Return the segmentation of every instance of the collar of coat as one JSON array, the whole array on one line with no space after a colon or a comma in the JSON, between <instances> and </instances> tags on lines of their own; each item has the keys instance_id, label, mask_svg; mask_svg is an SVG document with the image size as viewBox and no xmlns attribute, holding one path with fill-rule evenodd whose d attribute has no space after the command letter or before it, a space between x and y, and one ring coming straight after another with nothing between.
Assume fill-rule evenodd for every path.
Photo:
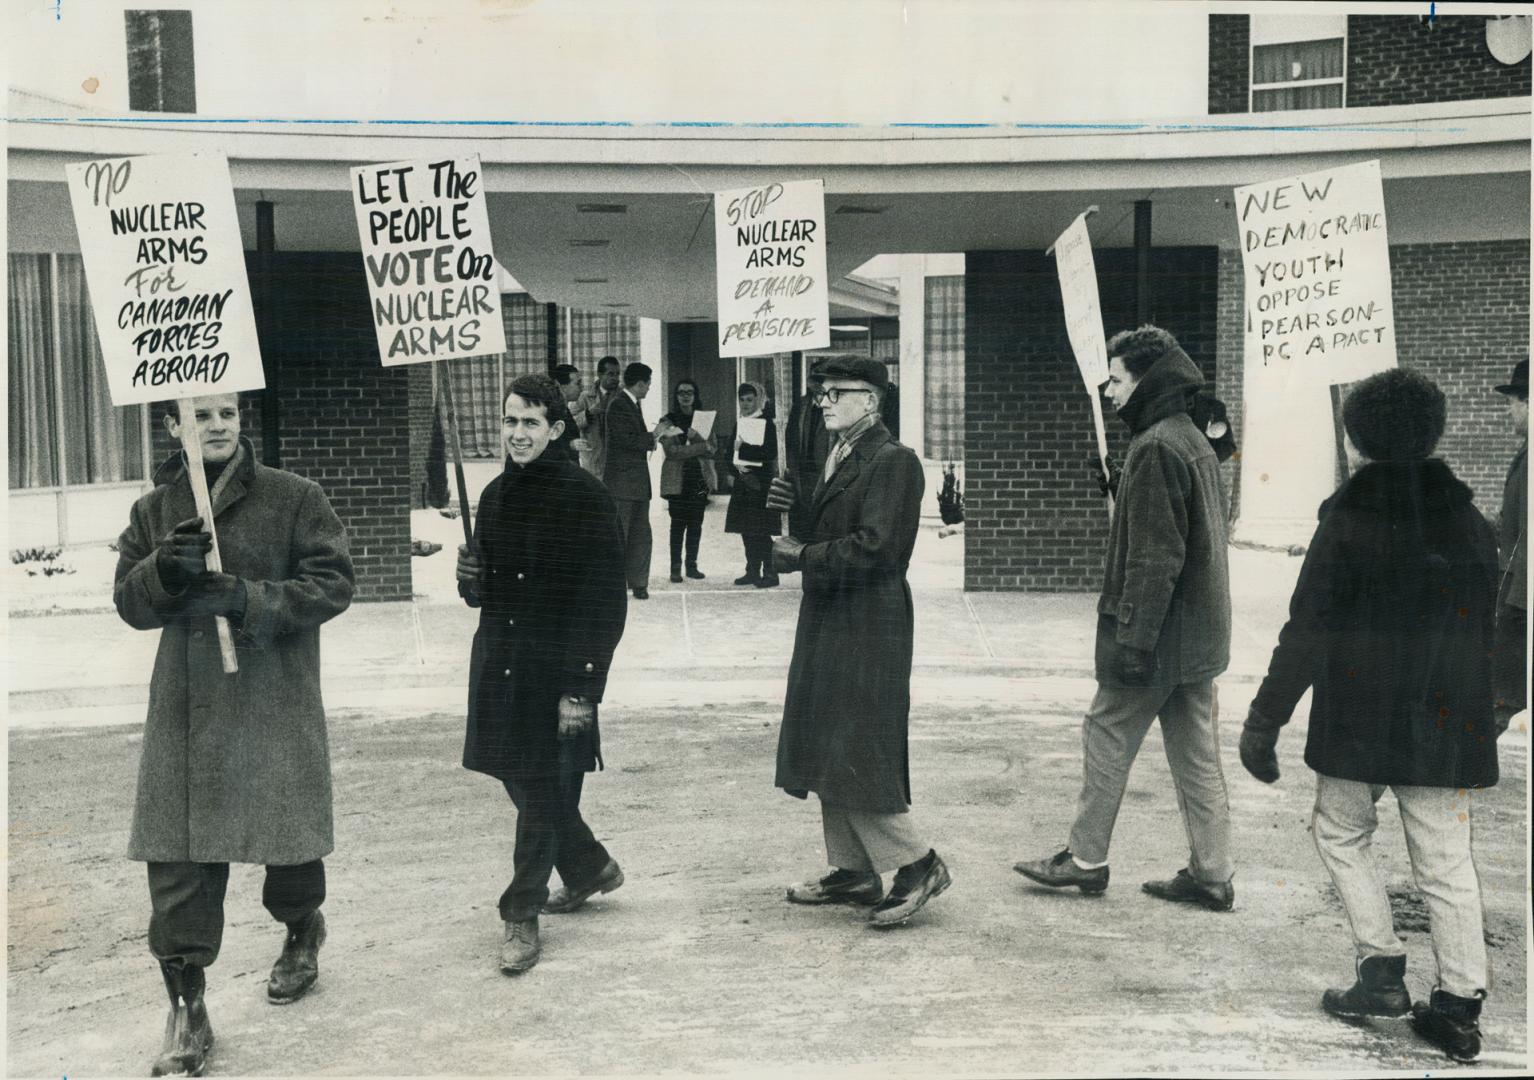
<instances>
[{"instance_id":1,"label":"collar of coat","mask_svg":"<svg viewBox=\"0 0 1534 1080\"><path fill-rule=\"evenodd\" d=\"M827 484L823 479L817 486L812 503L817 510L827 501L847 488L859 474L862 462L873 457L884 444L893 441L892 436L882 422L876 420L874 424L867 428L851 442L849 454Z\"/></svg>"},{"instance_id":2,"label":"collar of coat","mask_svg":"<svg viewBox=\"0 0 1534 1080\"><path fill-rule=\"evenodd\" d=\"M1174 348L1155 362L1139 381L1133 393L1117 415L1136 435L1161 420L1176 414L1189 412L1195 395L1203 386L1205 381L1202 373L1181 348Z\"/></svg>"},{"instance_id":3,"label":"collar of coat","mask_svg":"<svg viewBox=\"0 0 1534 1080\"><path fill-rule=\"evenodd\" d=\"M244 494L255 472L255 457L253 443L243 434L239 439L235 455L222 472L210 493L215 516L231 503ZM180 483L186 475L187 465L184 450L177 450L154 471L153 482L156 487Z\"/></svg>"},{"instance_id":4,"label":"collar of coat","mask_svg":"<svg viewBox=\"0 0 1534 1080\"><path fill-rule=\"evenodd\" d=\"M1395 519L1409 519L1422 514L1439 514L1458 510L1472 502L1473 491L1456 477L1448 465L1440 459L1429 458L1404 462L1369 462L1349 478L1321 507L1321 517L1334 509L1350 509Z\"/></svg>"}]
</instances>

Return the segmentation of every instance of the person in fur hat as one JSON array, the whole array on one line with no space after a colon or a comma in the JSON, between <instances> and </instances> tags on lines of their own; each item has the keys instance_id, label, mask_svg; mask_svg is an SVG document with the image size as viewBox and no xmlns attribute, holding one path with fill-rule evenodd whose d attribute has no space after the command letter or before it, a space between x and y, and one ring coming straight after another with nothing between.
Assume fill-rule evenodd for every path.
<instances>
[{"instance_id":1,"label":"person in fur hat","mask_svg":"<svg viewBox=\"0 0 1534 1080\"><path fill-rule=\"evenodd\" d=\"M1416 1031L1459 1061L1473 1061L1480 1049L1478 1018L1489 981L1479 885L1470 847L1475 793L1497 783L1498 773L1490 665L1498 574L1496 535L1472 503L1472 492L1442 460L1430 457L1445 427L1446 399L1434 382L1414 371L1395 369L1363 379L1348 396L1342 410L1352 475L1324 504L1268 672L1254 700L1241 739L1241 760L1251 775L1268 784L1279 780L1275 743L1305 690L1314 689L1304 760L1317 775L1311 834L1352 926L1357 981L1350 987L1325 991L1320 1004L1328 1013L1346 1019L1410 1016ZM1405 981L1406 957L1372 847L1378 801L1388 787L1396 797L1415 880L1428 903L1438 975L1428 1003L1413 1006Z\"/></svg>"}]
</instances>

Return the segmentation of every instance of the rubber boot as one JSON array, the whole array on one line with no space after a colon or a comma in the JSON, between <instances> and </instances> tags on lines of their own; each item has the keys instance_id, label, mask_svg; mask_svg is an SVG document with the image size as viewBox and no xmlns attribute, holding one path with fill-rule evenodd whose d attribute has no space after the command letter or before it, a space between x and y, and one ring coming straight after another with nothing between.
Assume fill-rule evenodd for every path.
<instances>
[{"instance_id":1,"label":"rubber boot","mask_svg":"<svg viewBox=\"0 0 1534 1080\"><path fill-rule=\"evenodd\" d=\"M161 1051L152 1068L151 1076L203 1076L214 1039L205 1001L205 973L201 967L187 965L177 968L162 962L161 969L171 1004Z\"/></svg>"},{"instance_id":2,"label":"rubber boot","mask_svg":"<svg viewBox=\"0 0 1534 1080\"><path fill-rule=\"evenodd\" d=\"M326 938L325 918L318 909L302 920L288 925L288 932L282 951L271 972L267 988L268 1000L276 1005L289 1003L301 998L316 981L318 972L317 955Z\"/></svg>"},{"instance_id":3,"label":"rubber boot","mask_svg":"<svg viewBox=\"0 0 1534 1080\"><path fill-rule=\"evenodd\" d=\"M1323 993L1322 1007L1329 1014L1347 1019L1370 1017L1400 1018L1412 1010L1410 996L1404 981L1406 959L1405 955L1373 955L1360 958L1357 962L1357 981L1349 989L1328 989Z\"/></svg>"},{"instance_id":4,"label":"rubber boot","mask_svg":"<svg viewBox=\"0 0 1534 1080\"><path fill-rule=\"evenodd\" d=\"M1417 1034L1442 1049L1451 1060L1464 1063L1473 1062L1480 1055L1481 1037L1478 1023L1482 1002L1482 997L1463 998L1435 988L1431 995L1430 1004L1418 1003L1412 1007L1411 1026Z\"/></svg>"}]
</instances>

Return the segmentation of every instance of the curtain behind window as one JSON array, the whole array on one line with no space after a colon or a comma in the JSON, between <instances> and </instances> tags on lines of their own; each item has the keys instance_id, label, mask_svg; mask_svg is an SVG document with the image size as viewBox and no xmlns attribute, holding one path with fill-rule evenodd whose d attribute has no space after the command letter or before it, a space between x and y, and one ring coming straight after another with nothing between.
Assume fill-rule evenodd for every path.
<instances>
[{"instance_id":1,"label":"curtain behind window","mask_svg":"<svg viewBox=\"0 0 1534 1080\"><path fill-rule=\"evenodd\" d=\"M49 259L48 255L8 254L8 480L11 489L52 486L60 483L56 455L56 409L53 365L52 300L49 278Z\"/></svg>"},{"instance_id":2,"label":"curtain behind window","mask_svg":"<svg viewBox=\"0 0 1534 1080\"><path fill-rule=\"evenodd\" d=\"M639 321L638 317L588 311L570 310L570 326L573 339L564 361L574 364L583 372L594 371L597 361L606 354L616 356L624 367L640 358Z\"/></svg>"},{"instance_id":3,"label":"curtain behind window","mask_svg":"<svg viewBox=\"0 0 1534 1080\"><path fill-rule=\"evenodd\" d=\"M962 462L964 456L965 392L965 328L964 279L962 275L927 277L925 283L925 456L933 460Z\"/></svg>"},{"instance_id":4,"label":"curtain behind window","mask_svg":"<svg viewBox=\"0 0 1534 1080\"><path fill-rule=\"evenodd\" d=\"M139 406L113 407L87 290L82 257L77 254L59 254L57 283L60 312L60 354L64 383L62 390L64 421L70 436L64 440L65 477L70 484L140 480L145 477L142 438L142 410Z\"/></svg>"},{"instance_id":5,"label":"curtain behind window","mask_svg":"<svg viewBox=\"0 0 1534 1080\"><path fill-rule=\"evenodd\" d=\"M465 457L499 458L502 408L505 385L520 374L547 372L545 313L542 306L525 294L505 294L500 297L508 350L505 354L439 361L452 379L460 442Z\"/></svg>"},{"instance_id":6,"label":"curtain behind window","mask_svg":"<svg viewBox=\"0 0 1534 1080\"><path fill-rule=\"evenodd\" d=\"M1252 84L1257 85L1301 80L1343 78L1344 43L1342 39L1332 39L1256 46L1253 51Z\"/></svg>"}]
</instances>

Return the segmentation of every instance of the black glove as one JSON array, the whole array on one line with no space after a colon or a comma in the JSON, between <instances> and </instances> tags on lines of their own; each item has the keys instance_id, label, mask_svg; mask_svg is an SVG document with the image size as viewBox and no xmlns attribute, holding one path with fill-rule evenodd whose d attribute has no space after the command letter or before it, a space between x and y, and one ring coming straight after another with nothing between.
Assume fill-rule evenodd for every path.
<instances>
[{"instance_id":1,"label":"black glove","mask_svg":"<svg viewBox=\"0 0 1534 1080\"><path fill-rule=\"evenodd\" d=\"M1148 686L1155 669L1155 659L1153 650L1144 650L1126 645L1119 645L1119 668L1124 683L1129 686Z\"/></svg>"},{"instance_id":2,"label":"black glove","mask_svg":"<svg viewBox=\"0 0 1534 1080\"><path fill-rule=\"evenodd\" d=\"M247 603L246 587L243 581L233 575L222 573L205 573L191 582L180 605L179 614L186 617L215 616L220 615L238 618L243 616Z\"/></svg>"},{"instance_id":3,"label":"black glove","mask_svg":"<svg viewBox=\"0 0 1534 1080\"><path fill-rule=\"evenodd\" d=\"M773 539L771 555L772 571L776 573L790 573L800 570L802 565L802 552L806 544L790 536L786 536Z\"/></svg>"},{"instance_id":4,"label":"black glove","mask_svg":"<svg viewBox=\"0 0 1534 1080\"><path fill-rule=\"evenodd\" d=\"M793 510L794 496L794 488L791 482L784 478L774 477L770 483L765 505L768 510L780 512L788 512Z\"/></svg>"},{"instance_id":5,"label":"black glove","mask_svg":"<svg viewBox=\"0 0 1534 1080\"><path fill-rule=\"evenodd\" d=\"M1106 478L1103 473L1103 461L1096 454L1089 456L1089 467L1093 478L1097 484L1101 495L1106 497L1110 494L1117 495L1122 469L1121 463L1110 453L1107 457L1109 474Z\"/></svg>"},{"instance_id":6,"label":"black glove","mask_svg":"<svg viewBox=\"0 0 1534 1080\"><path fill-rule=\"evenodd\" d=\"M565 695L560 698L558 705L558 736L562 739L574 738L590 730L594 725L596 714L596 707L594 703L583 700L577 700L569 695Z\"/></svg>"},{"instance_id":7,"label":"black glove","mask_svg":"<svg viewBox=\"0 0 1534 1080\"><path fill-rule=\"evenodd\" d=\"M1249 717L1247 725L1243 729L1239 745L1239 755L1242 764L1253 777L1264 783L1271 784L1279 779L1280 773L1275 751L1279 733L1277 729L1266 730L1251 726L1253 718Z\"/></svg>"},{"instance_id":8,"label":"black glove","mask_svg":"<svg viewBox=\"0 0 1534 1080\"><path fill-rule=\"evenodd\" d=\"M480 584L483 574L483 559L471 551L467 544L459 544L457 551L456 576L458 581L476 589Z\"/></svg>"},{"instance_id":9,"label":"black glove","mask_svg":"<svg viewBox=\"0 0 1534 1080\"><path fill-rule=\"evenodd\" d=\"M156 549L156 567L161 584L167 592L178 594L185 590L192 580L207 572L206 556L212 547L212 535L204 529L201 517L194 517L178 524L158 542Z\"/></svg>"}]
</instances>

